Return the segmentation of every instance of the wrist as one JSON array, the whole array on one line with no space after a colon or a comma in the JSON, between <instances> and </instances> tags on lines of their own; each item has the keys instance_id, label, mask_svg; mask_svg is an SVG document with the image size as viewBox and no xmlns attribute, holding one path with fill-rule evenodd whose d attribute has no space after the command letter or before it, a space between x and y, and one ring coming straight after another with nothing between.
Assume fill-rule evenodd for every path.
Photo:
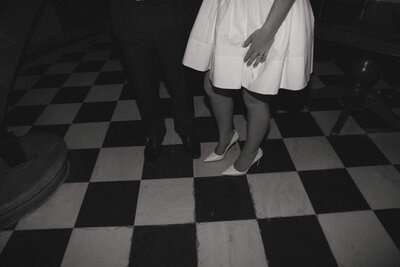
<instances>
[{"instance_id":1,"label":"wrist","mask_svg":"<svg viewBox=\"0 0 400 267\"><path fill-rule=\"evenodd\" d=\"M268 38L273 38L275 35L277 31L272 29L271 27L263 26L260 29L260 30L263 36L267 37Z\"/></svg>"}]
</instances>

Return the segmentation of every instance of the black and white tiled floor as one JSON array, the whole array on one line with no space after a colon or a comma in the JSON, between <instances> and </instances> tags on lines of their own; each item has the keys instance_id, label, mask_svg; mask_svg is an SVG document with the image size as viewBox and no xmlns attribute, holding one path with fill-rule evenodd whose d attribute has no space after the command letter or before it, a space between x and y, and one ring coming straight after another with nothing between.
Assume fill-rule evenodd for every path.
<instances>
[{"instance_id":1,"label":"black and white tiled floor","mask_svg":"<svg viewBox=\"0 0 400 267\"><path fill-rule=\"evenodd\" d=\"M201 142L202 158L194 161L184 151L169 114L166 119L167 132L163 154L157 164L151 167L143 166L145 135L132 88L126 85L122 68L109 35L102 35L85 40L42 57L23 66L10 97L10 105L6 121L8 128L18 135L42 131L48 131L63 137L69 148L68 157L71 167L67 178L52 198L37 210L21 219L18 223L0 233L0 266L76 266L90 267L129 266L203 266L207 267L224 266L400 266L400 132L392 129L370 112L363 110L355 111L346 123L340 136L334 139L328 135L340 112L340 102L333 98L310 99L300 111L290 112L274 111L268 136L261 146L265 154L258 167L252 167L248 175L240 177L223 177L219 174L236 159L240 151L232 149L222 162L205 164L202 160L214 148L217 137L216 126L201 90L195 92L196 131ZM344 78L342 70L332 62L316 57L315 69L310 86L312 90L343 83ZM243 142L246 138L244 110L239 104L234 121ZM167 114L170 101L166 88L161 86L160 95ZM400 113L399 101L392 104L393 112ZM390 87L388 83L381 80L377 86Z\"/></svg>"}]
</instances>

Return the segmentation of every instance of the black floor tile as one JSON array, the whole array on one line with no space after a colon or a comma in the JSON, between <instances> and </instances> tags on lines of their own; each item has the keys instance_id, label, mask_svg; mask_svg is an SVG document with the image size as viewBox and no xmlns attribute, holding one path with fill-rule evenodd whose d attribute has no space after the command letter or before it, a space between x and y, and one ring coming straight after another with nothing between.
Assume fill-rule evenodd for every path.
<instances>
[{"instance_id":1,"label":"black floor tile","mask_svg":"<svg viewBox=\"0 0 400 267\"><path fill-rule=\"evenodd\" d=\"M124 84L126 80L124 71L107 71L103 72L100 72L95 82L95 85L112 84Z\"/></svg>"},{"instance_id":2,"label":"black floor tile","mask_svg":"<svg viewBox=\"0 0 400 267\"><path fill-rule=\"evenodd\" d=\"M5 120L6 125L8 126L33 125L37 119L46 107L47 106L41 105L36 105L34 106L20 106L12 108L6 115Z\"/></svg>"},{"instance_id":3,"label":"black floor tile","mask_svg":"<svg viewBox=\"0 0 400 267\"><path fill-rule=\"evenodd\" d=\"M105 61L103 60L100 60L96 61L83 61L79 63L76 67L73 72L77 73L80 72L97 72L101 70L105 63Z\"/></svg>"},{"instance_id":4,"label":"black floor tile","mask_svg":"<svg viewBox=\"0 0 400 267\"><path fill-rule=\"evenodd\" d=\"M263 151L263 157L261 158L258 166L255 164L251 167L248 173L250 174L259 173L279 172L294 171L296 170L289 153L282 139L270 139L268 140L264 140L260 146ZM242 141L240 145L243 145Z\"/></svg>"},{"instance_id":5,"label":"black floor tile","mask_svg":"<svg viewBox=\"0 0 400 267\"><path fill-rule=\"evenodd\" d=\"M90 86L81 86L77 87L62 87L57 93L52 100L52 104L73 103L79 103L83 102L91 88Z\"/></svg>"},{"instance_id":6,"label":"black floor tile","mask_svg":"<svg viewBox=\"0 0 400 267\"><path fill-rule=\"evenodd\" d=\"M135 94L135 90L133 86L131 85L127 83L128 84L125 84L123 88L120 96L120 100L131 100L136 98Z\"/></svg>"},{"instance_id":7,"label":"black floor tile","mask_svg":"<svg viewBox=\"0 0 400 267\"><path fill-rule=\"evenodd\" d=\"M194 224L184 224L180 225L150 226L135 226L130 257L130 267L138 266L155 267L163 266L168 267L179 267L177 266L186 267L197 266L196 239L196 228Z\"/></svg>"},{"instance_id":8,"label":"black floor tile","mask_svg":"<svg viewBox=\"0 0 400 267\"><path fill-rule=\"evenodd\" d=\"M384 103L389 107L395 108L396 107L400 107L400 91L397 89L395 89L400 87L398 86L394 86L394 88L382 88L378 89L373 92L375 96L376 96ZM384 80L387 82L388 82L388 80Z\"/></svg>"},{"instance_id":9,"label":"black floor tile","mask_svg":"<svg viewBox=\"0 0 400 267\"><path fill-rule=\"evenodd\" d=\"M8 107L14 106L25 94L28 91L26 90L11 90L8 95L7 104Z\"/></svg>"},{"instance_id":10,"label":"black floor tile","mask_svg":"<svg viewBox=\"0 0 400 267\"><path fill-rule=\"evenodd\" d=\"M269 266L273 267L278 266L286 267L291 266L303 266L307 267L312 266L337 266L336 262L317 219L315 216L302 216L300 217L276 218L259 220L259 224L265 251Z\"/></svg>"},{"instance_id":11,"label":"black floor tile","mask_svg":"<svg viewBox=\"0 0 400 267\"><path fill-rule=\"evenodd\" d=\"M61 87L67 79L69 75L70 74L52 74L50 75L45 75L41 76L38 80L33 86L32 88L52 88Z\"/></svg>"},{"instance_id":12,"label":"black floor tile","mask_svg":"<svg viewBox=\"0 0 400 267\"><path fill-rule=\"evenodd\" d=\"M278 113L274 114L274 118L277 125L281 134L283 138L298 137L324 136L324 135L320 128L315 120L309 112L294 112L292 113Z\"/></svg>"},{"instance_id":13,"label":"black floor tile","mask_svg":"<svg viewBox=\"0 0 400 267\"><path fill-rule=\"evenodd\" d=\"M29 133L44 133L42 132L51 133L63 138L69 127L69 124L60 124L58 125L38 125L34 126L30 129Z\"/></svg>"},{"instance_id":14,"label":"black floor tile","mask_svg":"<svg viewBox=\"0 0 400 267\"><path fill-rule=\"evenodd\" d=\"M85 56L86 52L66 52L57 59L57 62L75 62L79 61Z\"/></svg>"},{"instance_id":15,"label":"black floor tile","mask_svg":"<svg viewBox=\"0 0 400 267\"><path fill-rule=\"evenodd\" d=\"M196 222L216 221L223 221L249 219L255 219L255 215L252 201L246 177L244 175L240 177L207 177L195 178L194 186L195 188Z\"/></svg>"},{"instance_id":16,"label":"black floor tile","mask_svg":"<svg viewBox=\"0 0 400 267\"><path fill-rule=\"evenodd\" d=\"M195 120L195 129L194 131L200 142L217 142L218 140L218 134L217 125L215 120L214 117L196 117Z\"/></svg>"},{"instance_id":17,"label":"black floor tile","mask_svg":"<svg viewBox=\"0 0 400 267\"><path fill-rule=\"evenodd\" d=\"M124 226L133 225L136 209L139 187L139 181L125 181L123 182L106 182L90 183L89 185L76 222L75 227L95 227L118 226Z\"/></svg>"},{"instance_id":18,"label":"black floor tile","mask_svg":"<svg viewBox=\"0 0 400 267\"><path fill-rule=\"evenodd\" d=\"M346 86L347 80L348 79L346 75L318 75L318 78L327 86Z\"/></svg>"},{"instance_id":19,"label":"black floor tile","mask_svg":"<svg viewBox=\"0 0 400 267\"><path fill-rule=\"evenodd\" d=\"M394 242L399 250L400 248L400 226L399 228L400 222L400 209L387 209L385 210L376 210L375 213L381 222L391 238Z\"/></svg>"},{"instance_id":20,"label":"black floor tile","mask_svg":"<svg viewBox=\"0 0 400 267\"><path fill-rule=\"evenodd\" d=\"M270 106L271 112L275 112L277 110L282 110L284 111L293 113L294 112L299 112L304 109L307 89L300 90L296 90L296 91L284 89L280 88L279 91L277 95L271 97L270 100Z\"/></svg>"},{"instance_id":21,"label":"black floor tile","mask_svg":"<svg viewBox=\"0 0 400 267\"><path fill-rule=\"evenodd\" d=\"M150 167L145 164L143 168L142 179L149 179L172 178L193 177L193 160L191 156L187 153L182 145L163 145L161 155Z\"/></svg>"},{"instance_id":22,"label":"black floor tile","mask_svg":"<svg viewBox=\"0 0 400 267\"><path fill-rule=\"evenodd\" d=\"M390 164L389 162L379 149L369 137L365 135L348 135L344 136L329 136L328 139L339 157L343 163L347 167L364 166L373 165L379 165Z\"/></svg>"},{"instance_id":23,"label":"black floor tile","mask_svg":"<svg viewBox=\"0 0 400 267\"><path fill-rule=\"evenodd\" d=\"M119 49L113 49L110 55L109 59L118 59L120 58L120 54L118 50Z\"/></svg>"},{"instance_id":24,"label":"black floor tile","mask_svg":"<svg viewBox=\"0 0 400 267\"><path fill-rule=\"evenodd\" d=\"M364 131L368 133L381 132L395 131L395 129L393 128L384 121L376 114L368 110L364 109L356 109L358 110L353 110L351 114L358 124L362 127Z\"/></svg>"},{"instance_id":25,"label":"black floor tile","mask_svg":"<svg viewBox=\"0 0 400 267\"><path fill-rule=\"evenodd\" d=\"M116 43L111 41L107 42L97 42L89 49L92 51L106 50L110 50L116 46Z\"/></svg>"},{"instance_id":26,"label":"black floor tile","mask_svg":"<svg viewBox=\"0 0 400 267\"><path fill-rule=\"evenodd\" d=\"M337 98L323 97L325 98L311 98L307 100L307 104L306 105L309 111L316 111L335 110L342 110L343 106Z\"/></svg>"},{"instance_id":27,"label":"black floor tile","mask_svg":"<svg viewBox=\"0 0 400 267\"><path fill-rule=\"evenodd\" d=\"M329 49L327 49L327 44L325 44L329 41L318 40L320 39L315 39L314 56L314 62L317 61L330 61L332 56ZM315 5L321 3L318 1L316 2L312 2L314 6Z\"/></svg>"},{"instance_id":28,"label":"black floor tile","mask_svg":"<svg viewBox=\"0 0 400 267\"><path fill-rule=\"evenodd\" d=\"M400 165L394 165L397 169L400 173Z\"/></svg>"},{"instance_id":29,"label":"black floor tile","mask_svg":"<svg viewBox=\"0 0 400 267\"><path fill-rule=\"evenodd\" d=\"M370 209L370 208L357 186L345 169L332 169L330 170L306 171L299 172L299 175L311 202L316 213L327 213L351 211L363 210Z\"/></svg>"},{"instance_id":30,"label":"black floor tile","mask_svg":"<svg viewBox=\"0 0 400 267\"><path fill-rule=\"evenodd\" d=\"M105 139L103 143L103 147L112 147L133 146L144 146L147 140L147 136L144 127L143 121L122 121L120 122L111 122L108 129Z\"/></svg>"},{"instance_id":31,"label":"black floor tile","mask_svg":"<svg viewBox=\"0 0 400 267\"><path fill-rule=\"evenodd\" d=\"M71 229L56 229L52 230L41 230L19 231L13 232L3 251L0 256L0 266L8 267L37 266L60 266L66 248L68 243L71 232Z\"/></svg>"},{"instance_id":32,"label":"black floor tile","mask_svg":"<svg viewBox=\"0 0 400 267\"><path fill-rule=\"evenodd\" d=\"M99 149L76 149L72 150L69 150L67 154L67 158L69 165L69 169L67 177L65 181L66 183L79 182L87 182L90 180L92 173L94 167L99 153Z\"/></svg>"},{"instance_id":33,"label":"black floor tile","mask_svg":"<svg viewBox=\"0 0 400 267\"><path fill-rule=\"evenodd\" d=\"M41 75L46 72L51 65L52 64L38 64L34 66L29 68L24 71L19 74L21 75Z\"/></svg>"},{"instance_id":34,"label":"black floor tile","mask_svg":"<svg viewBox=\"0 0 400 267\"><path fill-rule=\"evenodd\" d=\"M74 120L74 123L99 122L106 121L110 121L114 112L115 106L116 106L116 102L96 102L94 103L83 103L79 111Z\"/></svg>"},{"instance_id":35,"label":"black floor tile","mask_svg":"<svg viewBox=\"0 0 400 267\"><path fill-rule=\"evenodd\" d=\"M1 229L3 232L3 230L6 231L11 231L15 230L16 226L17 226L18 222L15 222L10 225L8 225Z\"/></svg>"}]
</instances>

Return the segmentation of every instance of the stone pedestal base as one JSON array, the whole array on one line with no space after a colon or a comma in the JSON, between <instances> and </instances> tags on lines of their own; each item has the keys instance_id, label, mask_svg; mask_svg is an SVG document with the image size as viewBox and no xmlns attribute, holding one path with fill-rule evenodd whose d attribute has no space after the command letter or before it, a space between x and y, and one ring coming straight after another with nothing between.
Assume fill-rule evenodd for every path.
<instances>
[{"instance_id":1,"label":"stone pedestal base","mask_svg":"<svg viewBox=\"0 0 400 267\"><path fill-rule=\"evenodd\" d=\"M38 133L36 134L31 134L18 138L22 148L25 152L28 161L14 168L9 168L0 158L0 229L12 224L19 220L22 216L36 208L54 193L57 188L64 180L68 171L67 154L67 148L65 142L57 136L50 134Z\"/></svg>"}]
</instances>

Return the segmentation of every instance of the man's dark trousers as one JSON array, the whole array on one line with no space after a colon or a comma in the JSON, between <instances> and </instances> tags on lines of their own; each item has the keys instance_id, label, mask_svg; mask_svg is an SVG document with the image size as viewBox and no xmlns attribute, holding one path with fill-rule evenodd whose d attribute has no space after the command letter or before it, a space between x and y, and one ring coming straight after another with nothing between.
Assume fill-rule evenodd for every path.
<instances>
[{"instance_id":1,"label":"man's dark trousers","mask_svg":"<svg viewBox=\"0 0 400 267\"><path fill-rule=\"evenodd\" d=\"M117 29L114 25L114 30L118 38L118 31L123 31L128 38L119 38L123 62L129 81L135 89L137 103L149 138L155 140L161 140L165 134L164 113L159 97L159 83L161 74L167 85L172 98L172 107L175 129L178 134L183 135L191 134L193 130L193 97L186 87L182 60L186 44L185 37L179 29L173 6L169 0L155 0L140 2L131 0L135 6L134 14L129 14L130 18L124 18L128 20L136 20L132 23L132 28ZM122 17L127 14L118 14Z\"/></svg>"}]
</instances>

